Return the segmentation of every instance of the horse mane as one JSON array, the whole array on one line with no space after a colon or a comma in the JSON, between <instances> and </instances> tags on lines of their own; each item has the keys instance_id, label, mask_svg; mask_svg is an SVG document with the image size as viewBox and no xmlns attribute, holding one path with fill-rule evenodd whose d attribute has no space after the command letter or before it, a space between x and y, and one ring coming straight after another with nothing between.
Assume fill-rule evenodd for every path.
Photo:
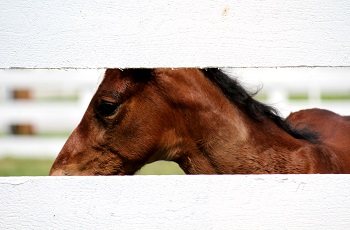
<instances>
[{"instance_id":1,"label":"horse mane","mask_svg":"<svg viewBox=\"0 0 350 230\"><path fill-rule=\"evenodd\" d=\"M233 103L238 106L246 112L250 117L256 121L261 122L265 118L272 120L277 126L288 133L292 136L297 139L301 139L309 141L315 143L317 143L319 139L318 134L307 129L298 129L294 127L286 120L280 116L278 111L273 107L262 103L254 99L253 96L257 93L250 93L239 83L237 79L232 78L227 75L219 69L215 68L209 68L207 69L203 69L201 70L206 77L218 87L219 87L225 96Z\"/></svg>"}]
</instances>

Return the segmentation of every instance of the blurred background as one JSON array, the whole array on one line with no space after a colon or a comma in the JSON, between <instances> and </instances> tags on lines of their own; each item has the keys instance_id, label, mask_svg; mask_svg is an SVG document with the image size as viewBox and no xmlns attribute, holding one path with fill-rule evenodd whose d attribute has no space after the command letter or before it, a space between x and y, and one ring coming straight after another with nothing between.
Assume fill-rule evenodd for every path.
<instances>
[{"instance_id":1,"label":"blurred background","mask_svg":"<svg viewBox=\"0 0 350 230\"><path fill-rule=\"evenodd\" d=\"M45 70L8 69L0 71L0 176L36 176L47 175L54 159L70 134L80 121L97 87L99 79L103 74L104 70ZM343 115L350 115L350 68L247 68L237 69L223 69L229 74L238 78L243 85L251 92L259 92L255 97L259 100L277 108L285 118L290 112L315 107L328 109ZM137 173L142 175L183 174L183 171L174 163L156 162L143 168Z\"/></svg>"}]
</instances>

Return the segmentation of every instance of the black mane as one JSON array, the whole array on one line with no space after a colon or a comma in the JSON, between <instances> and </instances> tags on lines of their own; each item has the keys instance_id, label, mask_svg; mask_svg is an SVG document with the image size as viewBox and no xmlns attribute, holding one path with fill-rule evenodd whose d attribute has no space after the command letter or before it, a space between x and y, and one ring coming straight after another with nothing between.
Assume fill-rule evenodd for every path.
<instances>
[{"instance_id":1,"label":"black mane","mask_svg":"<svg viewBox=\"0 0 350 230\"><path fill-rule=\"evenodd\" d=\"M307 140L311 142L318 142L318 136L316 133L306 129L297 129L292 127L290 123L281 117L276 109L272 107L262 103L258 101L253 98L254 94L247 92L241 84L235 79L231 78L219 69L213 68L203 69L202 71L205 76L216 85L220 88L226 97L233 103L238 106L246 112L249 116L255 120L260 122L264 118L268 118L272 120L279 127L288 133L295 138Z\"/></svg>"}]
</instances>

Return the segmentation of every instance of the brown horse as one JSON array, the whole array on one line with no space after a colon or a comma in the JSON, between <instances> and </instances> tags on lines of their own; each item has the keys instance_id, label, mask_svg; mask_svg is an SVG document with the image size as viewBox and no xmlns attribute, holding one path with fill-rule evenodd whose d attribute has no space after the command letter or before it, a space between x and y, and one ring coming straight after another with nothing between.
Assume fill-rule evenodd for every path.
<instances>
[{"instance_id":1,"label":"brown horse","mask_svg":"<svg viewBox=\"0 0 350 230\"><path fill-rule=\"evenodd\" d=\"M320 140L329 148L336 153L343 168L349 167L350 157L350 116L341 116L333 112L327 110L317 109L311 109L307 110L303 110L290 114L286 119L293 124L296 128L301 129L308 129L318 133ZM349 171L344 171L344 173L349 173Z\"/></svg>"},{"instance_id":2,"label":"brown horse","mask_svg":"<svg viewBox=\"0 0 350 230\"><path fill-rule=\"evenodd\" d=\"M219 69L108 69L81 122L68 139L51 168L50 175L132 175L144 165L159 160L175 161L188 174L250 174L273 173L350 173L350 124L348 119L324 110L310 110L292 114L288 121L281 118L275 109L257 101L234 79L230 78Z\"/></svg>"}]
</instances>

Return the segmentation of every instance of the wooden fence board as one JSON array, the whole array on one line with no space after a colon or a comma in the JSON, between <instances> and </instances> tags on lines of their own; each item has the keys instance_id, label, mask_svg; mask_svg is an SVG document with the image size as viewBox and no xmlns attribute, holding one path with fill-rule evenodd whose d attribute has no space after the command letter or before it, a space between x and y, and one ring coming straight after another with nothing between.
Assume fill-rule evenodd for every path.
<instances>
[{"instance_id":1,"label":"wooden fence board","mask_svg":"<svg viewBox=\"0 0 350 230\"><path fill-rule=\"evenodd\" d=\"M27 0L17 1L5 0L0 2L0 68L22 67L27 68L54 68L67 67L71 68L136 67L257 67L302 66L350 66L350 2L342 0L329 1L325 0L313 1L296 0L292 1L268 1L210 0L198 1L172 0L164 1L150 0L146 1L130 0L113 1L103 0L54 1L44 0L35 2Z\"/></svg>"},{"instance_id":2,"label":"wooden fence board","mask_svg":"<svg viewBox=\"0 0 350 230\"><path fill-rule=\"evenodd\" d=\"M350 225L349 213L350 201L350 177L345 175L230 175L203 176L165 176L101 177L18 177L0 178L0 229L7 229L328 229L347 229Z\"/></svg>"}]
</instances>

